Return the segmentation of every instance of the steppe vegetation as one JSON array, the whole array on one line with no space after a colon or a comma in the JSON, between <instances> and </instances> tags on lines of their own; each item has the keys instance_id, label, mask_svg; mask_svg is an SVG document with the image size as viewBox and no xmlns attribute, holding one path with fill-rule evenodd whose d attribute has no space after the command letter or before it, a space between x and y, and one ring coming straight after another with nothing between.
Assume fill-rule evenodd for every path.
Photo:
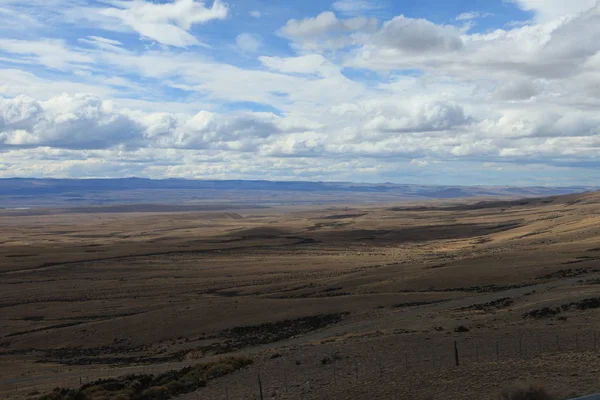
<instances>
[{"instance_id":1,"label":"steppe vegetation","mask_svg":"<svg viewBox=\"0 0 600 400\"><path fill-rule=\"evenodd\" d=\"M44 215L5 211L0 218L0 316L0 391L5 399L36 399L46 394L87 398L114 398L101 391L118 386L124 399L153 391L179 399L259 398L259 385L265 398L294 399L450 398L455 399L498 398L504 389L523 379L542 383L550 393L561 398L600 391L595 372L599 363L597 326L600 319L600 194L586 194L514 201L433 203L429 205L290 207L182 212L88 212L51 212ZM205 367L223 357L251 357L253 364L228 367L213 377ZM455 363L455 342L460 366Z\"/></svg>"}]
</instances>

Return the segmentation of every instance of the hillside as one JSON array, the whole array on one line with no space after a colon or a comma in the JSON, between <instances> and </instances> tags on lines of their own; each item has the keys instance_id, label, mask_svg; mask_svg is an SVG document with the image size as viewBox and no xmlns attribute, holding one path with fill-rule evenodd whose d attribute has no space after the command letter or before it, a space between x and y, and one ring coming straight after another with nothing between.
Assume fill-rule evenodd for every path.
<instances>
[{"instance_id":1,"label":"hillside","mask_svg":"<svg viewBox=\"0 0 600 400\"><path fill-rule=\"evenodd\" d=\"M161 372L221 356L248 355L255 361L241 372L215 380L197 393L202 398L221 399L226 387L232 399L256 397L256 376L260 372L271 397L284 399L353 398L390 398L385 388L394 387L407 398L424 399L448 391L456 399L484 398L523 377L535 377L557 393L584 394L600 389L595 379L579 367L584 363L593 372L598 365L596 327L600 321L600 192L521 200L466 203L447 202L425 207L375 206L284 209L276 207L228 212L209 211L145 213L75 213L29 216L0 216L0 225L7 227L0 239L0 307L2 311L0 369L5 377L0 390L9 390L18 381L20 398L34 389L47 390L57 385L76 386L81 375L87 380L142 371ZM461 368L454 367L454 340L460 351ZM451 382L468 382L461 390ZM334 369L327 356L337 360ZM419 391L427 378L427 389Z\"/></svg>"}]
</instances>

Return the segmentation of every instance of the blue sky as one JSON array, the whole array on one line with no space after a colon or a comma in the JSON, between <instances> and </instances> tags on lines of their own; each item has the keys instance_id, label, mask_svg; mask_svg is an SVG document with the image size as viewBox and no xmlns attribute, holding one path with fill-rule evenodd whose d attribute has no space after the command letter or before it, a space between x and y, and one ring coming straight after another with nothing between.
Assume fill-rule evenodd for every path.
<instances>
[{"instance_id":1,"label":"blue sky","mask_svg":"<svg viewBox=\"0 0 600 400\"><path fill-rule=\"evenodd\" d=\"M258 179L514 185L599 185L596 172L600 154L600 73L600 42L581 39L600 35L600 7L596 0L521 0L401 1L381 0L285 1L115 0L95 1L73 0L0 0L0 177L108 177L139 176L157 178Z\"/></svg>"}]
</instances>

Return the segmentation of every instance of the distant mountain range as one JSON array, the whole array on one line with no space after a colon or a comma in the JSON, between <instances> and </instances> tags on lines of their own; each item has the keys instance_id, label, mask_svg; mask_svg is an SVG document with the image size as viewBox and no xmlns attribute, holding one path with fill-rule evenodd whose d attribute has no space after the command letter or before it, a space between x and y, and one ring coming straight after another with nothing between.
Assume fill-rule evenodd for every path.
<instances>
[{"instance_id":1,"label":"distant mountain range","mask_svg":"<svg viewBox=\"0 0 600 400\"><path fill-rule=\"evenodd\" d=\"M0 180L0 208L89 206L100 205L145 203L145 204L218 204L259 205L290 204L376 203L425 199L448 199L478 197L502 197L506 198L537 197L575 193L596 190L597 188L584 186L562 187L510 187L488 186L445 186L398 184L375 184L336 182L302 182L227 180L194 180L176 179L156 180L141 178L107 179L43 179L14 178Z\"/></svg>"}]
</instances>

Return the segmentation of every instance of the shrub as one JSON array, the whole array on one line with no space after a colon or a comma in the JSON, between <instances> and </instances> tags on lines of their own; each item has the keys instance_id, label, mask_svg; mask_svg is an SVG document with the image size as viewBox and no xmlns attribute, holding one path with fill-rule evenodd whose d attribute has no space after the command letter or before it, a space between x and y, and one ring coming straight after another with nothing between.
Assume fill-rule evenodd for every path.
<instances>
[{"instance_id":1,"label":"shrub","mask_svg":"<svg viewBox=\"0 0 600 400\"><path fill-rule=\"evenodd\" d=\"M83 385L79 390L58 388L52 392L40 397L39 400L97 400L101 399L124 400L128 399L135 400L167 400L177 395L191 392L205 386L207 380L214 379L231 373L252 363L252 359L245 356L240 357L230 357L217 360L211 362L198 364L192 367L187 367L180 370L173 370L165 372L157 376L151 375L128 375L117 378L103 379Z\"/></svg>"},{"instance_id":2,"label":"shrub","mask_svg":"<svg viewBox=\"0 0 600 400\"><path fill-rule=\"evenodd\" d=\"M548 393L541 385L537 384L529 384L521 383L510 389L502 393L501 398L503 400L554 400Z\"/></svg>"}]
</instances>

